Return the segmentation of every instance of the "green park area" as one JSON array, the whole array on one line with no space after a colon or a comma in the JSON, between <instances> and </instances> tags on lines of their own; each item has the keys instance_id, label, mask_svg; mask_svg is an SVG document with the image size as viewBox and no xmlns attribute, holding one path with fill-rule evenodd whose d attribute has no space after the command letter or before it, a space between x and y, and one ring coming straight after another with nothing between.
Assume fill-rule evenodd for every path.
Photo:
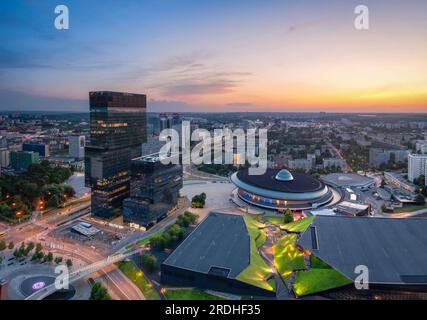
<instances>
[{"instance_id":1,"label":"green park area","mask_svg":"<svg viewBox=\"0 0 427 320\"><path fill-rule=\"evenodd\" d=\"M117 264L120 270L138 287L147 300L160 300L160 296L141 270L131 261L122 261Z\"/></svg>"},{"instance_id":2,"label":"green park area","mask_svg":"<svg viewBox=\"0 0 427 320\"><path fill-rule=\"evenodd\" d=\"M315 216L311 216L311 217L304 218L297 221L292 222L284 225L282 226L286 231L291 232L301 233L305 231L309 226L312 221L313 221L314 217Z\"/></svg>"},{"instance_id":3,"label":"green park area","mask_svg":"<svg viewBox=\"0 0 427 320\"><path fill-rule=\"evenodd\" d=\"M196 224L198 220L199 216L196 214L186 211L183 215L178 216L177 220L174 224L167 227L163 230L161 230L143 239L139 240L135 243L126 246L126 250L129 252L135 249L135 247L144 247L148 245L153 249L161 250L161 251L167 248L172 249L183 239L186 232L189 227Z\"/></svg>"},{"instance_id":4,"label":"green park area","mask_svg":"<svg viewBox=\"0 0 427 320\"><path fill-rule=\"evenodd\" d=\"M196 289L162 289L163 294L164 294L168 301L169 300L224 300L221 298L204 292Z\"/></svg>"},{"instance_id":5,"label":"green park area","mask_svg":"<svg viewBox=\"0 0 427 320\"><path fill-rule=\"evenodd\" d=\"M267 222L269 222L282 228L289 232L292 232L301 233L305 231L313 220L315 216L313 216L306 218L300 219L300 220L288 223L284 223L284 217L282 216L264 216L262 219Z\"/></svg>"},{"instance_id":6,"label":"green park area","mask_svg":"<svg viewBox=\"0 0 427 320\"><path fill-rule=\"evenodd\" d=\"M243 216L243 217L250 236L250 238L255 240L256 246L258 248L259 248L265 243L266 239L266 233L264 229L265 225L262 223L251 217L247 215Z\"/></svg>"},{"instance_id":7,"label":"green park area","mask_svg":"<svg viewBox=\"0 0 427 320\"><path fill-rule=\"evenodd\" d=\"M284 217L282 216L263 216L262 219L266 222L270 222L272 224L279 226L283 226L284 224Z\"/></svg>"},{"instance_id":8,"label":"green park area","mask_svg":"<svg viewBox=\"0 0 427 320\"><path fill-rule=\"evenodd\" d=\"M266 239L265 230L263 230L264 226L263 224L253 219L252 217L245 215L244 218L250 237L250 265L235 278L238 280L269 291L275 291L275 285L274 278L269 278L272 273L271 269L267 265L266 263L260 255L258 248L262 246Z\"/></svg>"},{"instance_id":9,"label":"green park area","mask_svg":"<svg viewBox=\"0 0 427 320\"><path fill-rule=\"evenodd\" d=\"M150 243L151 239L153 239L158 236L162 234L163 231L161 231L154 233L147 237L132 244L126 246L126 251L131 251L135 249L135 246L140 247L138 248L144 247Z\"/></svg>"},{"instance_id":10,"label":"green park area","mask_svg":"<svg viewBox=\"0 0 427 320\"><path fill-rule=\"evenodd\" d=\"M310 270L297 272L295 280L293 286L294 291L297 296L302 296L317 293L336 288L344 286L352 283L352 280L332 268L320 259L313 255L311 255L311 266Z\"/></svg>"},{"instance_id":11,"label":"green park area","mask_svg":"<svg viewBox=\"0 0 427 320\"><path fill-rule=\"evenodd\" d=\"M293 234L288 234L283 237L273 246L274 258L274 262L275 266L285 283L288 284L289 277L290 277L293 271L298 270L304 269L305 267L303 254L295 248L295 244L297 240L297 235Z\"/></svg>"}]
</instances>

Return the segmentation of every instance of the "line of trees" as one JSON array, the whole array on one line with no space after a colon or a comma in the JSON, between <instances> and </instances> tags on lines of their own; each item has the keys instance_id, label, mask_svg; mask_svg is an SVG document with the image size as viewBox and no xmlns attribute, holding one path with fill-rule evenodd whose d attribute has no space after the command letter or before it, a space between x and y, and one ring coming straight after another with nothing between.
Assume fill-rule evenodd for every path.
<instances>
[{"instance_id":1,"label":"line of trees","mask_svg":"<svg viewBox=\"0 0 427 320\"><path fill-rule=\"evenodd\" d=\"M93 282L92 286L91 293L89 300L111 300L111 296L109 294L107 289L99 282Z\"/></svg>"},{"instance_id":2,"label":"line of trees","mask_svg":"<svg viewBox=\"0 0 427 320\"><path fill-rule=\"evenodd\" d=\"M165 231L154 236L149 240L149 245L153 248L159 250L163 250L167 248L174 248L178 242L182 240L185 234L187 227L191 224L195 224L198 219L198 215L192 213L187 211L183 215L178 218L176 223L168 227Z\"/></svg>"}]
</instances>

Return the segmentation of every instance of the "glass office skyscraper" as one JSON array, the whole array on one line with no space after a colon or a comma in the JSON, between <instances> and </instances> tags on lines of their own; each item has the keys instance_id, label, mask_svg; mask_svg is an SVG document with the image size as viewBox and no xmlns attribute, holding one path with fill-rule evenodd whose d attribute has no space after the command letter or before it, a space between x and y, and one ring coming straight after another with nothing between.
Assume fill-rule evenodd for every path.
<instances>
[{"instance_id":1,"label":"glass office skyscraper","mask_svg":"<svg viewBox=\"0 0 427 320\"><path fill-rule=\"evenodd\" d=\"M131 159L141 156L141 144L146 142L146 95L114 92L103 92L90 92L90 124L91 130L90 139L85 150L85 175L86 185L92 189L91 210L94 215L105 218L110 218L119 214L124 199L129 197L130 183L130 169Z\"/></svg>"}]
</instances>

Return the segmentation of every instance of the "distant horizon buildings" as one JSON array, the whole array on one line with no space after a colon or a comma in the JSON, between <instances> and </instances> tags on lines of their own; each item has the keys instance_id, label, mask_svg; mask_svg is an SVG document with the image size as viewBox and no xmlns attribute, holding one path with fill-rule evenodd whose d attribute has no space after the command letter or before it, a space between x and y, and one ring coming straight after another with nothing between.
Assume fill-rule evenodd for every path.
<instances>
[{"instance_id":1,"label":"distant horizon buildings","mask_svg":"<svg viewBox=\"0 0 427 320\"><path fill-rule=\"evenodd\" d=\"M91 187L92 192L91 203L92 215L104 218L111 218L121 214L123 200L130 196L130 173L131 159L139 157L141 153L141 144L146 141L146 95L105 91L89 92L90 104L90 139L85 149L85 178L86 186Z\"/></svg>"}]
</instances>

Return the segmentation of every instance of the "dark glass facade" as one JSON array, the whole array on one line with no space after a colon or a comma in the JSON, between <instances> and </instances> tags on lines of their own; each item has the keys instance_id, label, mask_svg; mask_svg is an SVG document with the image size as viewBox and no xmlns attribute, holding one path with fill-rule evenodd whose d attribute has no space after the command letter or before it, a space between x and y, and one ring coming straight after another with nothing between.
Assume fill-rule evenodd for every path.
<instances>
[{"instance_id":1,"label":"dark glass facade","mask_svg":"<svg viewBox=\"0 0 427 320\"><path fill-rule=\"evenodd\" d=\"M85 175L86 185L92 188L92 214L109 219L120 214L123 200L130 195L130 169L131 159L141 156L141 144L146 141L146 95L112 92L92 92L89 94L90 100L90 121L91 131L90 140L85 150Z\"/></svg>"},{"instance_id":2,"label":"dark glass facade","mask_svg":"<svg viewBox=\"0 0 427 320\"><path fill-rule=\"evenodd\" d=\"M179 190L183 187L182 178L183 173L181 165L163 165L160 161L158 157L148 156L132 160L131 171L131 194L130 198L125 200L123 206L123 220L127 223L134 223L146 227L151 225L164 218L171 209L177 205L179 194Z\"/></svg>"}]
</instances>

